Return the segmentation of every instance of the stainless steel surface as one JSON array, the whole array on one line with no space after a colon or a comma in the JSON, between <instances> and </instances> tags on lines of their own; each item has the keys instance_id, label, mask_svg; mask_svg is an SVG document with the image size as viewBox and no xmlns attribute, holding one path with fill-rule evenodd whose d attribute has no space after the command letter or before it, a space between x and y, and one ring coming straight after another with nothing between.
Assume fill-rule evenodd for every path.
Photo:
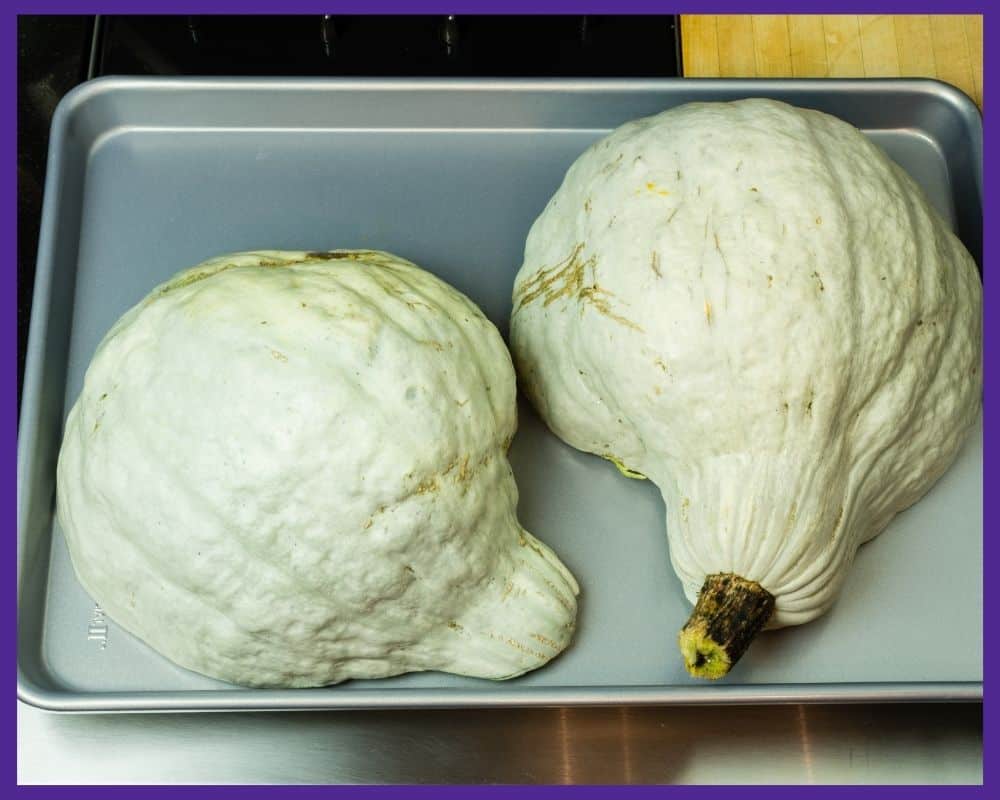
<instances>
[{"instance_id":1,"label":"stainless steel surface","mask_svg":"<svg viewBox=\"0 0 1000 800\"><path fill-rule=\"evenodd\" d=\"M450 783L590 784L595 783L727 784L740 783L976 784L982 782L981 705L938 705L568 709L314 713L57 715L19 704L18 774L20 783Z\"/></svg>"},{"instance_id":2,"label":"stainless steel surface","mask_svg":"<svg viewBox=\"0 0 1000 800\"><path fill-rule=\"evenodd\" d=\"M981 121L972 103L954 90L930 81L304 81L108 79L91 83L66 98L55 117L19 438L19 694L35 704L64 709L323 708L864 700L971 699L981 696L982 445L979 431L932 492L859 553L834 611L810 625L765 634L725 681L709 685L686 676L672 639L689 611L667 557L661 500L652 484L620 479L612 465L562 446L526 408L511 455L521 492L519 514L526 527L553 546L584 586L578 636L569 651L546 668L512 682L493 684L433 673L305 691L237 690L177 668L96 614L94 605L76 582L60 531L52 523L53 475L62 422L98 340L121 313L172 272L222 252L258 248L376 247L395 251L438 273L472 297L505 331L513 276L529 226L581 150L616 124L687 100L766 95L834 112L860 126L917 179L976 254L981 234Z\"/></svg>"}]
</instances>

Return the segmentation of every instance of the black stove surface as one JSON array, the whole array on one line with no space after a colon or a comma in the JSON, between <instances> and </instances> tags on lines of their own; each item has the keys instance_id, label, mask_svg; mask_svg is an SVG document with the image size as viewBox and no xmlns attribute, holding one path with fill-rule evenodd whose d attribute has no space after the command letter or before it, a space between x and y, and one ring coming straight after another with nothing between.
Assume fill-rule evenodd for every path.
<instances>
[{"instance_id":1,"label":"black stove surface","mask_svg":"<svg viewBox=\"0 0 1000 800\"><path fill-rule=\"evenodd\" d=\"M18 376L18 411L20 406L26 344L34 279L50 123L56 105L67 92L87 77L94 18L83 16L34 16L20 15L18 19L17 132L18 169L17 278Z\"/></svg>"},{"instance_id":2,"label":"black stove surface","mask_svg":"<svg viewBox=\"0 0 1000 800\"><path fill-rule=\"evenodd\" d=\"M166 17L128 16L101 18L94 67L96 74L431 76L674 76L678 74L675 20L673 16L367 16L305 15L297 16L184 16Z\"/></svg>"},{"instance_id":3,"label":"black stove surface","mask_svg":"<svg viewBox=\"0 0 1000 800\"><path fill-rule=\"evenodd\" d=\"M19 16L18 20L18 398L20 404L26 342L34 277L49 128L54 107L66 92L86 79L103 75L243 75L310 76L671 77L679 74L679 49L675 16L352 16L330 15L267 16Z\"/></svg>"}]
</instances>

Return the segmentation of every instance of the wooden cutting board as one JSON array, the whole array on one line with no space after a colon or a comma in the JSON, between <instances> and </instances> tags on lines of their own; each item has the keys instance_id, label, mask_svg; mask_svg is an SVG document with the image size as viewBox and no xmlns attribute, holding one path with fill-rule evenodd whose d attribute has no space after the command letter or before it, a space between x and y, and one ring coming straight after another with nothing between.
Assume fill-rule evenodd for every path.
<instances>
[{"instance_id":1,"label":"wooden cutting board","mask_svg":"<svg viewBox=\"0 0 1000 800\"><path fill-rule=\"evenodd\" d=\"M932 77L951 83L971 97L982 108L983 70L983 16L937 15L865 15L685 15L681 17L683 72L687 77Z\"/></svg>"}]
</instances>

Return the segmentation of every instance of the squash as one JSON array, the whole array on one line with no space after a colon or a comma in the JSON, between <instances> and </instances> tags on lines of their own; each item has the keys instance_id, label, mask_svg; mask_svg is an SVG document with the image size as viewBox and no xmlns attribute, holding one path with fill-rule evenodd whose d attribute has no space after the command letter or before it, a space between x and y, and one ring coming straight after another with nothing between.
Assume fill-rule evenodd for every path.
<instances>
[{"instance_id":1,"label":"squash","mask_svg":"<svg viewBox=\"0 0 1000 800\"><path fill-rule=\"evenodd\" d=\"M288 252L264 251L218 257L177 275L125 314L99 345L67 421L58 464L57 515L81 584L116 623L180 666L226 681L256 687L303 687L431 669L491 679L507 679L544 665L568 645L575 627L577 582L555 555L518 524L518 491L505 453L516 430L515 376L508 351L495 327L470 300L437 278L401 258L377 251Z\"/></svg>"},{"instance_id":2,"label":"squash","mask_svg":"<svg viewBox=\"0 0 1000 800\"><path fill-rule=\"evenodd\" d=\"M551 430L573 447L611 459L627 476L653 479L664 498L671 563L694 610L678 639L686 667L694 676L716 678L726 674L761 629L807 623L830 609L858 547L884 529L893 516L919 499L949 466L979 412L981 392L981 286L974 261L910 177L857 129L835 117L762 98L725 103L693 103L624 125L582 153L531 228L513 293L511 345L521 384Z\"/></svg>"}]
</instances>

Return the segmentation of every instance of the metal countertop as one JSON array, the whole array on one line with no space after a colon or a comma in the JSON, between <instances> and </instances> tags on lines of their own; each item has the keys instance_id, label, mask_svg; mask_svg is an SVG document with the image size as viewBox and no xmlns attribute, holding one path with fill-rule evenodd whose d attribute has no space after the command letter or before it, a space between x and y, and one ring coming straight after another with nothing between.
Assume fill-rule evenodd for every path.
<instances>
[{"instance_id":1,"label":"metal countertop","mask_svg":"<svg viewBox=\"0 0 1000 800\"><path fill-rule=\"evenodd\" d=\"M442 711L438 712L59 715L18 703L18 781L24 784L206 783L343 784L386 783L674 784L791 783L982 783L982 708L980 704L933 705L604 708Z\"/></svg>"}]
</instances>

